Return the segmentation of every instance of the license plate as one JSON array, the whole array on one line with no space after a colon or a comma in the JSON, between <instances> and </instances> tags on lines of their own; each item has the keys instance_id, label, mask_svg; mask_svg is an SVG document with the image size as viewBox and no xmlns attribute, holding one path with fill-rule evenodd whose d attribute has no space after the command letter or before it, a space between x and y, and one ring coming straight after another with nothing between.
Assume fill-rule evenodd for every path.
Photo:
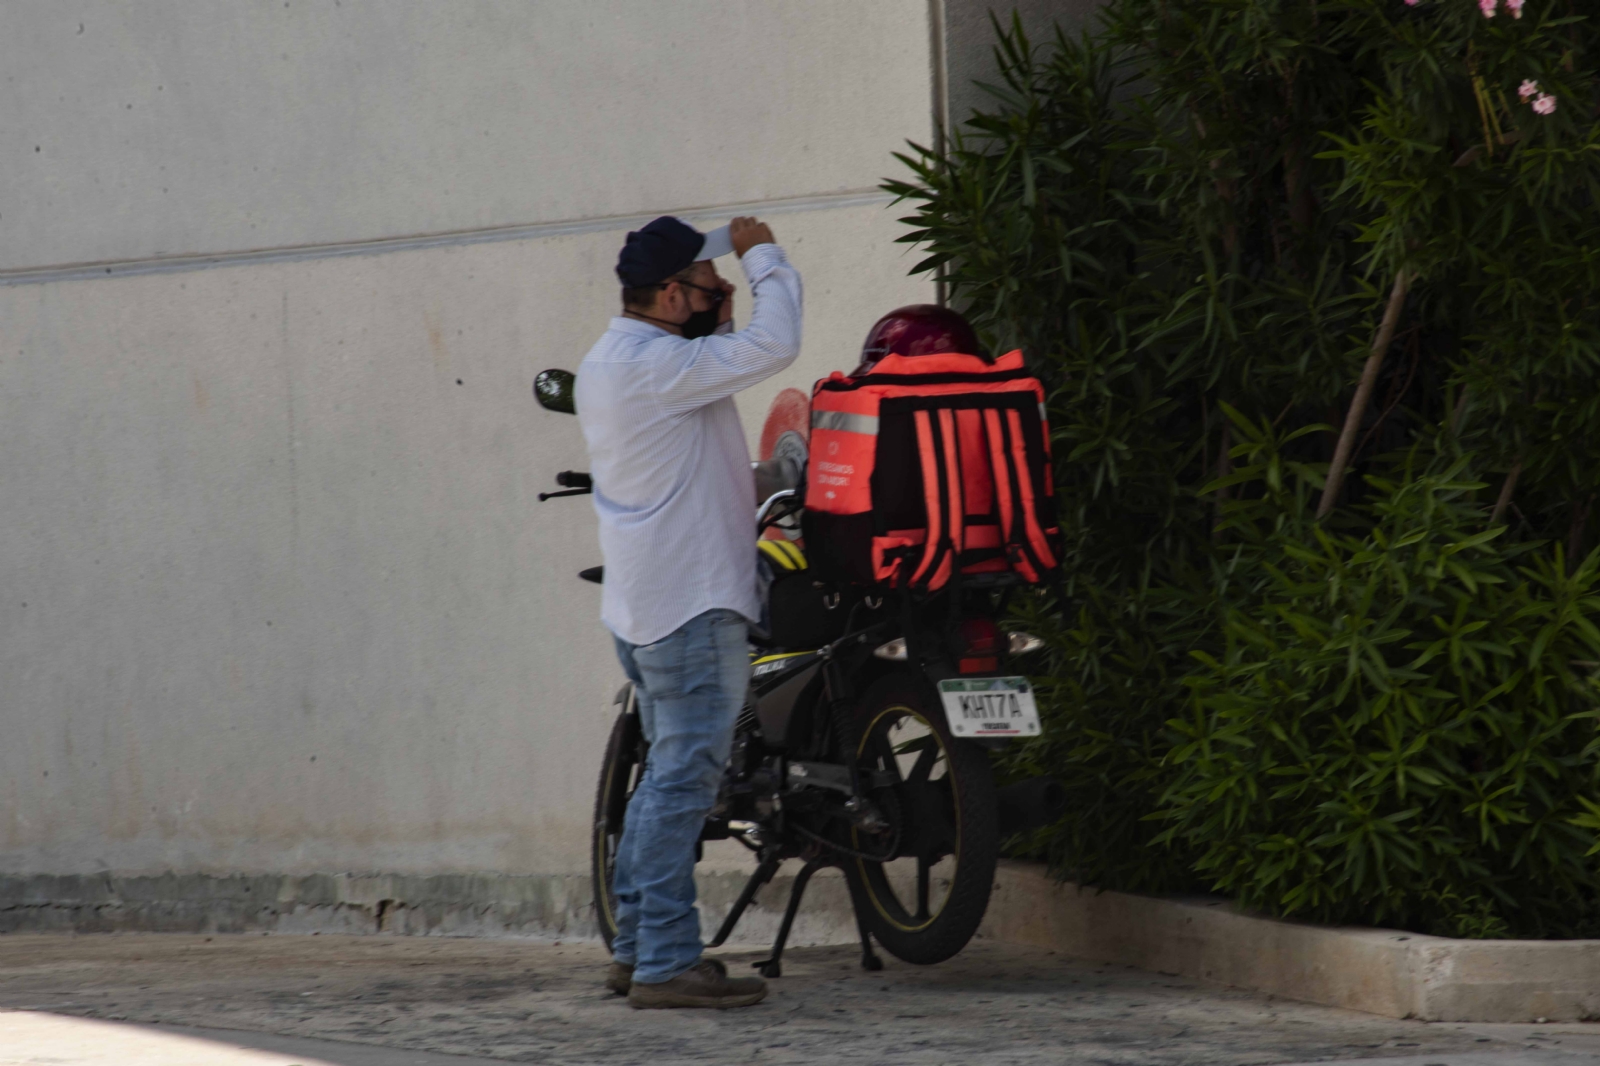
<instances>
[{"instance_id":1,"label":"license plate","mask_svg":"<svg viewBox=\"0 0 1600 1066\"><path fill-rule=\"evenodd\" d=\"M991 677L987 678L962 678L939 681L938 686L951 732L955 737L1001 737L1038 735L1041 731L1033 689L1026 677Z\"/></svg>"}]
</instances>

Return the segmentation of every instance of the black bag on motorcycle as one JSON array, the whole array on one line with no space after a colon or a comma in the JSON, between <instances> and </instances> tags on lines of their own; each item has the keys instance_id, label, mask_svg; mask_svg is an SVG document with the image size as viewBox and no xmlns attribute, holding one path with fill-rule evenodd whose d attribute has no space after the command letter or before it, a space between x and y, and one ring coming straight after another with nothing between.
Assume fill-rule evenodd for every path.
<instances>
[{"instance_id":1,"label":"black bag on motorcycle","mask_svg":"<svg viewBox=\"0 0 1600 1066\"><path fill-rule=\"evenodd\" d=\"M752 640L769 647L800 650L817 648L842 636L850 613L845 599L838 590L822 585L810 569L804 551L788 540L763 540L758 542L758 578L763 616L751 629Z\"/></svg>"}]
</instances>

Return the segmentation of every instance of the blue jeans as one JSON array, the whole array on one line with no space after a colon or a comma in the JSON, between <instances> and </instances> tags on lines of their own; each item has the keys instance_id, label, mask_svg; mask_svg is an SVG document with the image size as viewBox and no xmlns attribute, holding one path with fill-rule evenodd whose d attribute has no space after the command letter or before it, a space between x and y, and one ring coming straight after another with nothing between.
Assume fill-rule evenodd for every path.
<instances>
[{"instance_id":1,"label":"blue jeans","mask_svg":"<svg viewBox=\"0 0 1600 1066\"><path fill-rule=\"evenodd\" d=\"M702 948L694 879L695 851L705 818L715 801L730 752L734 727L747 691L749 673L746 619L735 611L715 608L692 619L665 638L647 646L614 640L623 669L637 687L641 727L650 747L642 778L628 805L614 873L618 931L612 946L615 961L635 965L633 980L644 985L668 981L699 960Z\"/></svg>"}]
</instances>

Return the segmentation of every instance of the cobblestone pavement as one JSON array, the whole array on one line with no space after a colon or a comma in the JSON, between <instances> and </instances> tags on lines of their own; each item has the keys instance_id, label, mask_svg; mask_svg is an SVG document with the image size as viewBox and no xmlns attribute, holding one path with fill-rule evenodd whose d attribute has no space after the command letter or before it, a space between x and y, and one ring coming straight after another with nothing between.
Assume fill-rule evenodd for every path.
<instances>
[{"instance_id":1,"label":"cobblestone pavement","mask_svg":"<svg viewBox=\"0 0 1600 1066\"><path fill-rule=\"evenodd\" d=\"M1383 1059L1387 1066L1600 1066L1600 1025L1432 1025L1311 1006L979 940L952 962L920 969L890 960L880 974L861 971L853 948L796 949L765 1003L738 1011L634 1011L599 986L605 956L599 944L441 938L144 935L0 936L0 1062L111 1065L336 1063L340 1066L443 1066L500 1060L560 1064L940 1063L1225 1066ZM197 1053L133 1051L163 1038ZM758 953L725 954L740 969Z\"/></svg>"}]
</instances>

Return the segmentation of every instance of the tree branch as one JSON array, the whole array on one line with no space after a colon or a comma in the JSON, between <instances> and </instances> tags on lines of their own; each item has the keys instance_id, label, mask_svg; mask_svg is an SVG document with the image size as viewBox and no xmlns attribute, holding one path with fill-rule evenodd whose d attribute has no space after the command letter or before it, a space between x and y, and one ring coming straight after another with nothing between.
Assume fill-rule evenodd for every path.
<instances>
[{"instance_id":1,"label":"tree branch","mask_svg":"<svg viewBox=\"0 0 1600 1066\"><path fill-rule=\"evenodd\" d=\"M1498 524L1504 512L1510 503L1518 480L1523 469L1522 461L1518 459L1507 474L1489 520L1488 527L1493 527Z\"/></svg>"},{"instance_id":2,"label":"tree branch","mask_svg":"<svg viewBox=\"0 0 1600 1066\"><path fill-rule=\"evenodd\" d=\"M1595 494L1591 493L1579 507L1575 508L1570 524L1566 547L1567 570L1569 574L1575 570L1580 560L1579 555L1582 549L1585 527L1595 499Z\"/></svg>"},{"instance_id":3,"label":"tree branch","mask_svg":"<svg viewBox=\"0 0 1600 1066\"><path fill-rule=\"evenodd\" d=\"M1391 342L1404 304L1408 283L1406 272L1402 269L1396 275L1385 311L1344 422L1317 512L1317 519L1325 517L1331 510L1342 486L1361 422L1368 406L1378 373Z\"/></svg>"}]
</instances>

